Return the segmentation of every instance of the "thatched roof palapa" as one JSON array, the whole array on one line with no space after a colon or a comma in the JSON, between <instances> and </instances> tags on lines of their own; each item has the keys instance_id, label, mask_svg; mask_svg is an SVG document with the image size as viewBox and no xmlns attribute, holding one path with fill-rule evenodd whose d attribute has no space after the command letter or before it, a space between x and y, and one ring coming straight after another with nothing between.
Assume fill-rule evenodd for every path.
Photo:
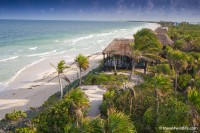
<instances>
[{"instance_id":1,"label":"thatched roof palapa","mask_svg":"<svg viewBox=\"0 0 200 133\"><path fill-rule=\"evenodd\" d=\"M159 27L157 28L156 28L154 32L160 34L160 33L163 34L167 34L168 32L168 27Z\"/></svg>"},{"instance_id":2,"label":"thatched roof palapa","mask_svg":"<svg viewBox=\"0 0 200 133\"><path fill-rule=\"evenodd\" d=\"M156 35L158 39L159 39L163 46L167 46L168 45L172 46L174 43L167 34L157 33Z\"/></svg>"},{"instance_id":3,"label":"thatched roof palapa","mask_svg":"<svg viewBox=\"0 0 200 133\"><path fill-rule=\"evenodd\" d=\"M171 45L171 47L174 43L167 34L168 32L168 27L159 27L157 28L156 28L154 32L156 35L158 39L159 39L163 46Z\"/></svg>"},{"instance_id":4,"label":"thatched roof palapa","mask_svg":"<svg viewBox=\"0 0 200 133\"><path fill-rule=\"evenodd\" d=\"M102 53L104 54L108 54L117 55L126 56L130 57L131 56L131 52L132 52L130 44L134 42L134 39L119 39L115 38L103 51Z\"/></svg>"}]
</instances>

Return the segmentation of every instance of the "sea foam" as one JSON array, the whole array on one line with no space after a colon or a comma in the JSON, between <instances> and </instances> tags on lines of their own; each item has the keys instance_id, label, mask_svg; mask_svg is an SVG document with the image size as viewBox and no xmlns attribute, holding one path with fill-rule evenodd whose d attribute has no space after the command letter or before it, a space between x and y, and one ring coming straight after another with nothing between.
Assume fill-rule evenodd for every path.
<instances>
[{"instance_id":1,"label":"sea foam","mask_svg":"<svg viewBox=\"0 0 200 133\"><path fill-rule=\"evenodd\" d=\"M30 48L28 49L30 50L35 50L39 47L32 47Z\"/></svg>"},{"instance_id":2,"label":"sea foam","mask_svg":"<svg viewBox=\"0 0 200 133\"><path fill-rule=\"evenodd\" d=\"M113 34L112 32L107 32L109 33L102 33L97 35L98 37L105 36Z\"/></svg>"},{"instance_id":3,"label":"sea foam","mask_svg":"<svg viewBox=\"0 0 200 133\"><path fill-rule=\"evenodd\" d=\"M41 59L36 61L26 66L21 69L16 73L15 73L13 77L12 77L6 82L0 83L5 86L6 86L10 83L16 79L16 77L29 67L30 67L46 59L47 58L43 58Z\"/></svg>"},{"instance_id":4,"label":"sea foam","mask_svg":"<svg viewBox=\"0 0 200 133\"><path fill-rule=\"evenodd\" d=\"M37 54L26 55L29 57L40 56L38 57L43 56L53 53L54 53L57 51L55 50L51 51Z\"/></svg>"},{"instance_id":5,"label":"sea foam","mask_svg":"<svg viewBox=\"0 0 200 133\"><path fill-rule=\"evenodd\" d=\"M12 56L14 57L10 57L5 59L1 59L0 62L4 62L9 60L13 60L18 58L18 56Z\"/></svg>"},{"instance_id":6,"label":"sea foam","mask_svg":"<svg viewBox=\"0 0 200 133\"><path fill-rule=\"evenodd\" d=\"M81 37L74 40L71 42L75 43L82 40L88 39L93 37L95 35L88 35L90 36Z\"/></svg>"}]
</instances>

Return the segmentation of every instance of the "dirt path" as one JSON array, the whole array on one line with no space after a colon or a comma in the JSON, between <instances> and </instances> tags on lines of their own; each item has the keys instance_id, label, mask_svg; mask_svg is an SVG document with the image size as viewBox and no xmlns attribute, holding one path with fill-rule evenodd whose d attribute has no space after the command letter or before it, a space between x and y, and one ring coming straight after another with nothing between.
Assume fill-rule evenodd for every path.
<instances>
[{"instance_id":1,"label":"dirt path","mask_svg":"<svg viewBox=\"0 0 200 133\"><path fill-rule=\"evenodd\" d=\"M88 86L81 86L81 89L85 92L89 99L91 108L90 109L88 113L88 116L93 117L95 117L99 115L100 113L100 112L99 108L103 100L103 95L106 91L106 89L98 86L96 85L90 85Z\"/></svg>"}]
</instances>

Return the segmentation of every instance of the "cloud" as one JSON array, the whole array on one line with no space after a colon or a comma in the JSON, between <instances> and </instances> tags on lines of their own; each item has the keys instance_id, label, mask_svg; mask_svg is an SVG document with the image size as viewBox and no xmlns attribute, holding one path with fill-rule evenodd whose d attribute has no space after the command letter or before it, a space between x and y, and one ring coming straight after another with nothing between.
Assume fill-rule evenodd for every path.
<instances>
[{"instance_id":1,"label":"cloud","mask_svg":"<svg viewBox=\"0 0 200 133\"><path fill-rule=\"evenodd\" d=\"M152 0L148 0L147 6L147 10L146 8L147 12L148 12L152 11L154 7L154 2L153 4Z\"/></svg>"},{"instance_id":2,"label":"cloud","mask_svg":"<svg viewBox=\"0 0 200 133\"><path fill-rule=\"evenodd\" d=\"M54 12L54 8L49 8L50 13L51 12Z\"/></svg>"}]
</instances>

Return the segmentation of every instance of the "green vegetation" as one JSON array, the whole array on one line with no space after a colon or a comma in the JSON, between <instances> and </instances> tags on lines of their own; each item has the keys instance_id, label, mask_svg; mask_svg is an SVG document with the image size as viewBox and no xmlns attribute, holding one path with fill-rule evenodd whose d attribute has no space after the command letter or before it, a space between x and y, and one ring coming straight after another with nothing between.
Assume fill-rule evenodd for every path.
<instances>
[{"instance_id":1,"label":"green vegetation","mask_svg":"<svg viewBox=\"0 0 200 133\"><path fill-rule=\"evenodd\" d=\"M162 46L162 45L158 39L157 38L153 31L149 29L143 29L139 31L134 35L135 41L132 45L131 43L132 51L132 72L133 72L135 68L135 64L139 62L139 61L143 59L143 60L148 61L154 61L158 59L161 59L161 57L157 55L161 52Z\"/></svg>"},{"instance_id":2,"label":"green vegetation","mask_svg":"<svg viewBox=\"0 0 200 133\"><path fill-rule=\"evenodd\" d=\"M182 51L188 52L192 51L190 52L200 52L200 25L191 25L186 23L182 23L178 26L170 26L169 31L169 35L175 42L174 48Z\"/></svg>"},{"instance_id":3,"label":"green vegetation","mask_svg":"<svg viewBox=\"0 0 200 133\"><path fill-rule=\"evenodd\" d=\"M5 119L9 121L17 121L26 117L27 116L25 112L19 111L15 111L15 109L13 113L9 113L5 115Z\"/></svg>"},{"instance_id":4,"label":"green vegetation","mask_svg":"<svg viewBox=\"0 0 200 133\"><path fill-rule=\"evenodd\" d=\"M79 73L80 75L79 76L80 80L79 85L83 84L82 83L82 76L81 72L84 71L85 71L89 68L89 64L88 57L85 56L81 54L80 54L75 58L75 62L76 62L78 67L80 71Z\"/></svg>"},{"instance_id":5,"label":"green vegetation","mask_svg":"<svg viewBox=\"0 0 200 133\"><path fill-rule=\"evenodd\" d=\"M67 68L69 68L69 67L65 65L65 61L63 60L61 60L57 65L57 67L55 67L55 66L51 64L56 70L58 74L59 83L60 87L60 91L61 95L60 93L60 98L63 98L63 90L61 78L61 74L62 75L65 77L63 79L69 83L70 83L70 80L64 75L63 71Z\"/></svg>"},{"instance_id":6,"label":"green vegetation","mask_svg":"<svg viewBox=\"0 0 200 133\"><path fill-rule=\"evenodd\" d=\"M36 124L37 130L39 132L64 132L64 129L69 127L67 127L67 126L72 123L76 124L78 126L80 123L86 109L89 105L89 102L87 98L83 92L79 89L76 89L69 91L63 99L64 100L60 100L54 105L42 113L34 120Z\"/></svg>"},{"instance_id":7,"label":"green vegetation","mask_svg":"<svg viewBox=\"0 0 200 133\"><path fill-rule=\"evenodd\" d=\"M113 85L117 86L121 86L123 83L128 81L128 76L121 74L117 75L109 74L101 73L98 73L94 74L88 74L85 78L84 82L82 83L85 85L105 85L110 86L108 85L112 86L111 85L115 86Z\"/></svg>"},{"instance_id":8,"label":"green vegetation","mask_svg":"<svg viewBox=\"0 0 200 133\"><path fill-rule=\"evenodd\" d=\"M125 90L119 87L115 88L110 88L104 95L103 102L101 108L102 114L106 115L109 108L114 108L130 116L133 124L135 125L137 132L143 132L147 133L154 132L167 132L158 127L183 127L181 126L195 127L199 126L200 122L200 115L199 108L200 104L199 100L200 96L199 79L200 75L199 74L200 69L199 66L199 59L200 54L194 50L190 50L182 49L183 47L180 50L177 46L182 40L189 41L190 37L182 36L180 35L178 38L174 37L175 44L174 47L168 47L164 50L166 54L166 59L164 60L160 59L161 63L157 64L149 64L148 69L150 73L146 75L140 74L145 80L145 82L131 89L135 91L133 96L130 88L125 89ZM171 31L174 28L181 30L181 27L187 26L187 30L185 28L182 28L182 34L186 34L190 32L191 29L194 33L194 27L198 28L200 30L199 26L190 25L186 24L181 24L180 26L176 27L170 27L169 35ZM172 130L168 132L192 132L190 131ZM199 36L193 33L192 35L194 40ZM143 41L142 39L138 42L143 46ZM140 53L139 56L143 56ZM199 34L199 30L197 33Z\"/></svg>"},{"instance_id":9,"label":"green vegetation","mask_svg":"<svg viewBox=\"0 0 200 133\"><path fill-rule=\"evenodd\" d=\"M192 127L197 130L200 124L200 55L197 51L199 50L199 36L200 26L183 23L176 27L170 26L169 29L169 34L175 43L173 47L168 46L162 50L161 45L151 30L144 29L138 32L134 36L136 39L134 44L132 44L133 52L133 59L135 63L140 59L145 60L148 64L148 73L144 74L137 72L133 73L141 76L145 81L137 85L124 87L124 83L136 82L129 80L128 73L124 72L118 75L102 72L98 69L91 72L80 80L80 84L87 85L102 85L108 89L103 96L103 101L100 107L101 115L94 118L87 117L86 115L90 105L87 97L77 86L77 81L75 81L66 88L64 90L66 93L62 99L58 99L59 94L56 94L50 98L39 112L36 117L29 118L21 113L7 114L5 121L17 121L21 119L26 119L30 120L28 125L26 120L22 126L18 126L12 129L7 129L6 131L20 132L25 133L49 133L54 132L65 133L136 133L189 133L193 131L179 130L166 130L161 127ZM80 72L87 69L89 64L86 58L79 54L76 59L77 64L80 69ZM160 55L164 51L166 55L164 60ZM84 61L81 63L83 57Z\"/></svg>"}]
</instances>

